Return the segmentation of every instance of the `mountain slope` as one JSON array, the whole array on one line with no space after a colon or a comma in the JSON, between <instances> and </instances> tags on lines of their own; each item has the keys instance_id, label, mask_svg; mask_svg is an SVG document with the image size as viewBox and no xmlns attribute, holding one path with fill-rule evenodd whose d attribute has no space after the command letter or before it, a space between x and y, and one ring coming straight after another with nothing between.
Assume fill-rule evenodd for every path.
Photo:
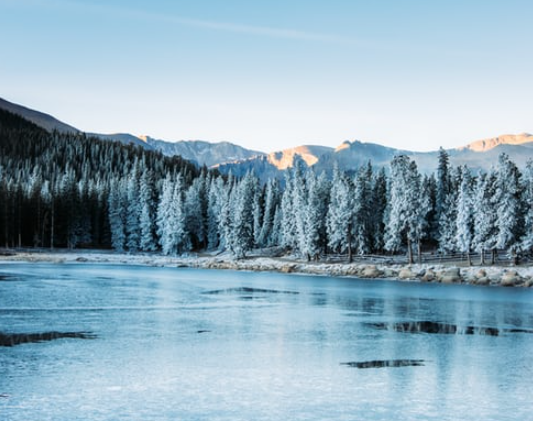
<instances>
[{"instance_id":1,"label":"mountain slope","mask_svg":"<svg viewBox=\"0 0 533 421\"><path fill-rule=\"evenodd\" d=\"M518 135L512 135L508 134L499 136L494 138L484 139L473 142L464 147L457 149L462 150L467 149L476 152L486 152L492 149L501 145L522 145L528 143L533 143L533 135L527 133L523 133Z\"/></svg>"},{"instance_id":2,"label":"mountain slope","mask_svg":"<svg viewBox=\"0 0 533 421\"><path fill-rule=\"evenodd\" d=\"M0 97L0 108L20 116L42 128L50 132L55 130L61 133L79 133L79 130L69 125L58 120L52 116L5 100Z\"/></svg>"}]
</instances>

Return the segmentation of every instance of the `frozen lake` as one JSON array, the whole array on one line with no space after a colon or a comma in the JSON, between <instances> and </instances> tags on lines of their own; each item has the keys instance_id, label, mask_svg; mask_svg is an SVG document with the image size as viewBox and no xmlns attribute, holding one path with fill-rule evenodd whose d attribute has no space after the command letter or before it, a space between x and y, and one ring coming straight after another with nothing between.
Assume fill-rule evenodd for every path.
<instances>
[{"instance_id":1,"label":"frozen lake","mask_svg":"<svg viewBox=\"0 0 533 421\"><path fill-rule=\"evenodd\" d=\"M356 280L248 272L72 264L1 264L0 269L0 331L4 342L12 341L13 346L0 346L0 419L5 420L333 420L533 420L531 393L533 374L533 290Z\"/></svg>"}]
</instances>

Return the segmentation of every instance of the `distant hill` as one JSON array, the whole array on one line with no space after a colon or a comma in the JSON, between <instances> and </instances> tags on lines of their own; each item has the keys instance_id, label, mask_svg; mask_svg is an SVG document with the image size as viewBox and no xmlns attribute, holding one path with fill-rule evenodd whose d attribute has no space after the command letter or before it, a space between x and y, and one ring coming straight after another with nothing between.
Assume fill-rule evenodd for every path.
<instances>
[{"instance_id":1,"label":"distant hill","mask_svg":"<svg viewBox=\"0 0 533 421\"><path fill-rule=\"evenodd\" d=\"M225 142L211 143L206 141L196 140L171 142L154 139L148 136L142 136L139 138L155 150L162 152L165 156L173 156L178 155L188 160L195 162L200 166L204 165L211 167L215 165L232 161L239 161L248 159L252 157L261 156L265 154L261 152L247 149L229 142Z\"/></svg>"}]
</instances>

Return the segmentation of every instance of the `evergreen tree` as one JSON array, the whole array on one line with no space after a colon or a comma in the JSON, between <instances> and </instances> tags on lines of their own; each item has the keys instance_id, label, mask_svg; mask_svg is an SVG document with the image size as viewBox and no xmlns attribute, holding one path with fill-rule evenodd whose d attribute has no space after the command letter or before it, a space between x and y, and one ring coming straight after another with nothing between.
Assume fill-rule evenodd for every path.
<instances>
[{"instance_id":1,"label":"evergreen tree","mask_svg":"<svg viewBox=\"0 0 533 421\"><path fill-rule=\"evenodd\" d=\"M327 216L327 224L328 246L334 251L338 253L348 251L350 262L352 259L352 245L353 223L353 203L352 188L351 184L344 174L341 173L336 165L334 166L333 177L331 184L329 206Z\"/></svg>"},{"instance_id":2,"label":"evergreen tree","mask_svg":"<svg viewBox=\"0 0 533 421\"><path fill-rule=\"evenodd\" d=\"M496 248L507 249L508 253L516 262L520 244L520 238L522 235L523 222L521 204L521 198L520 173L514 163L512 163L506 154L500 154L497 171L496 188L494 200L496 205L496 226L497 230L496 243Z\"/></svg>"},{"instance_id":3,"label":"evergreen tree","mask_svg":"<svg viewBox=\"0 0 533 421\"><path fill-rule=\"evenodd\" d=\"M155 251L157 247L157 243L155 234L156 202L155 198L156 196L153 171L145 169L141 177L139 194L140 208L141 209L139 221L140 227L140 249L144 251Z\"/></svg>"},{"instance_id":4,"label":"evergreen tree","mask_svg":"<svg viewBox=\"0 0 533 421\"><path fill-rule=\"evenodd\" d=\"M520 246L521 250L529 254L533 249L533 161L529 160L527 163L521 179L522 189L522 200L523 208L522 213L524 216L524 228L522 236L520 240L521 241Z\"/></svg>"},{"instance_id":5,"label":"evergreen tree","mask_svg":"<svg viewBox=\"0 0 533 421\"><path fill-rule=\"evenodd\" d=\"M495 250L496 244L496 220L495 203L494 199L496 184L496 174L492 171L488 174L480 174L474 189L474 234L473 243L474 249L481 254L481 264L485 264L485 250Z\"/></svg>"},{"instance_id":6,"label":"evergreen tree","mask_svg":"<svg viewBox=\"0 0 533 421\"><path fill-rule=\"evenodd\" d=\"M474 210L472 183L470 171L465 166L462 171L462 179L457 197L456 204L457 213L456 222L456 235L455 239L458 251L467 255L469 265L471 265L470 251L472 246L473 238Z\"/></svg>"},{"instance_id":7,"label":"evergreen tree","mask_svg":"<svg viewBox=\"0 0 533 421\"><path fill-rule=\"evenodd\" d=\"M128 177L126 191L127 202L126 207L126 245L129 251L134 252L138 251L140 246L141 234L141 226L140 222L142 210L142 205L140 200L140 190L139 181L140 177L138 160L133 164L133 168Z\"/></svg>"}]
</instances>

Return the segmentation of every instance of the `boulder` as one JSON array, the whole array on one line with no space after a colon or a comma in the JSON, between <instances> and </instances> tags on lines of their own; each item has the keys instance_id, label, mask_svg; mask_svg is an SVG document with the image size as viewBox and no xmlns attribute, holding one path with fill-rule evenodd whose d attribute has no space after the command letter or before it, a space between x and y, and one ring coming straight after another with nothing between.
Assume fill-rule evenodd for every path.
<instances>
[{"instance_id":1,"label":"boulder","mask_svg":"<svg viewBox=\"0 0 533 421\"><path fill-rule=\"evenodd\" d=\"M488 277L487 276L487 274L485 270L486 269L480 269L475 276L475 277L479 279L484 278Z\"/></svg>"},{"instance_id":2,"label":"boulder","mask_svg":"<svg viewBox=\"0 0 533 421\"><path fill-rule=\"evenodd\" d=\"M368 265L363 268L360 274L361 278L379 278L382 274L382 272L374 265Z\"/></svg>"},{"instance_id":3,"label":"boulder","mask_svg":"<svg viewBox=\"0 0 533 421\"><path fill-rule=\"evenodd\" d=\"M503 275L500 282L500 285L506 287L510 287L515 286L523 281L515 270L507 270Z\"/></svg>"},{"instance_id":4,"label":"boulder","mask_svg":"<svg viewBox=\"0 0 533 421\"><path fill-rule=\"evenodd\" d=\"M392 269L388 268L384 268L383 272L383 277L388 278L397 278L398 276L398 272Z\"/></svg>"},{"instance_id":5,"label":"boulder","mask_svg":"<svg viewBox=\"0 0 533 421\"><path fill-rule=\"evenodd\" d=\"M490 279L487 277L480 277L482 278L477 278L475 282L476 285L489 285L490 283Z\"/></svg>"},{"instance_id":6,"label":"boulder","mask_svg":"<svg viewBox=\"0 0 533 421\"><path fill-rule=\"evenodd\" d=\"M435 280L436 279L436 275L434 271L431 269L427 269L421 279L422 281L427 282L431 282Z\"/></svg>"},{"instance_id":7,"label":"boulder","mask_svg":"<svg viewBox=\"0 0 533 421\"><path fill-rule=\"evenodd\" d=\"M416 275L412 272L411 268L407 267L405 267L401 269L398 275L399 278L402 279L407 280L412 279L416 279Z\"/></svg>"},{"instance_id":8,"label":"boulder","mask_svg":"<svg viewBox=\"0 0 533 421\"><path fill-rule=\"evenodd\" d=\"M460 269L455 267L453 268L449 268L444 270L439 273L438 279L443 283L460 283L462 282L462 278L460 273Z\"/></svg>"}]
</instances>

